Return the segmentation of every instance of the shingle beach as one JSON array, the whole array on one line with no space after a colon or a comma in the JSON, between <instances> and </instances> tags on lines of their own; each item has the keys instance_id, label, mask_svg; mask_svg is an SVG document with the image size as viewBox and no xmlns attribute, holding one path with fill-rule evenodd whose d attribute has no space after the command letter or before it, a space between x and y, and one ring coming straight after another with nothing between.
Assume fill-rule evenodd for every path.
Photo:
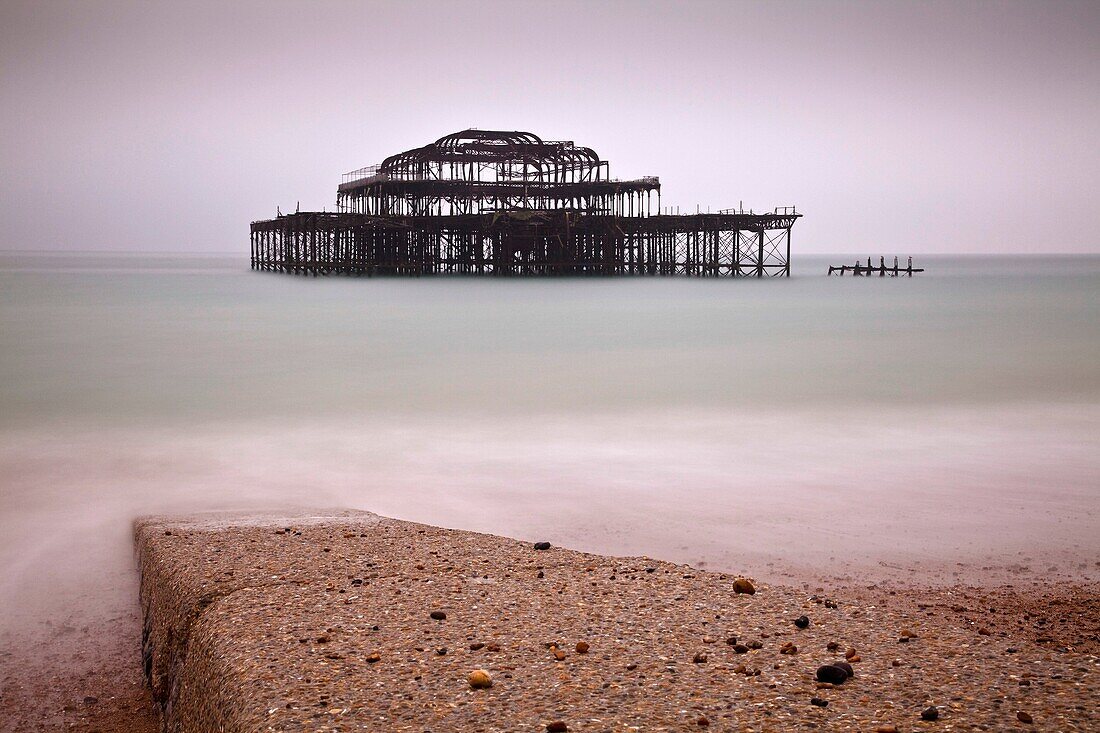
<instances>
[{"instance_id":1,"label":"shingle beach","mask_svg":"<svg viewBox=\"0 0 1100 733\"><path fill-rule=\"evenodd\" d=\"M367 513L340 512L321 516L145 518L134 524L141 576L144 665L167 731L485 731L842 730L865 731L999 730L1095 730L1100 728L1096 687L1100 599L1095 582L1045 586L1036 581L992 588L790 587L638 557L605 557L558 548L536 549L534 543L389 519Z\"/></svg>"}]
</instances>

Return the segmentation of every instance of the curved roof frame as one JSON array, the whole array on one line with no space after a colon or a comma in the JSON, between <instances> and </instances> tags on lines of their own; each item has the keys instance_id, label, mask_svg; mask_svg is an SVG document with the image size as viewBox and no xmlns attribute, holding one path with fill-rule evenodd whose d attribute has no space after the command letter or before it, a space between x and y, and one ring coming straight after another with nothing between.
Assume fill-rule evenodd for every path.
<instances>
[{"instance_id":1,"label":"curved roof frame","mask_svg":"<svg viewBox=\"0 0 1100 733\"><path fill-rule=\"evenodd\" d=\"M531 166L541 173L558 170L595 168L603 162L592 148L575 146L572 141L544 141L533 133L522 131L501 131L468 129L442 137L432 144L398 153L385 159L380 167L380 172L392 175L421 173L425 166L453 162L486 164L512 162Z\"/></svg>"}]
</instances>

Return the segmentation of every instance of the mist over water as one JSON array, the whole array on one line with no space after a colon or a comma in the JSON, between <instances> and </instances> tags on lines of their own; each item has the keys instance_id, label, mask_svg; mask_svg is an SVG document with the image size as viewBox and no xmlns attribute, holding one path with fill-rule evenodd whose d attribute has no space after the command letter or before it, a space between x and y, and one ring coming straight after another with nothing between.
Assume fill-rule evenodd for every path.
<instances>
[{"instance_id":1,"label":"mist over water","mask_svg":"<svg viewBox=\"0 0 1100 733\"><path fill-rule=\"evenodd\" d=\"M791 280L605 279L536 280L303 278L250 272L242 258L209 256L39 255L8 253L0 256L0 611L9 620L61 604L120 603L130 593L129 523L139 514L229 508L356 507L400 518L535 539L606 553L643 554L749 573L880 571L884 566L1020 565L1078 578L1095 572L1100 550L1100 257L919 259L928 272L912 279L822 277L827 264L854 261L855 257L799 258Z\"/></svg>"}]
</instances>

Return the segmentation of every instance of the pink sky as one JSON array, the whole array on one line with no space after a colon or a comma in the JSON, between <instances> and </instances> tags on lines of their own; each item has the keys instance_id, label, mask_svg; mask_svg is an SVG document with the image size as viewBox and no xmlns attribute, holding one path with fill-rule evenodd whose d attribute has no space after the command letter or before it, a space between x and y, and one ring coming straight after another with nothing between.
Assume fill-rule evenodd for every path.
<instances>
[{"instance_id":1,"label":"pink sky","mask_svg":"<svg viewBox=\"0 0 1100 733\"><path fill-rule=\"evenodd\" d=\"M1 250L246 251L249 221L274 215L275 207L332 208L339 174L466 127L531 130L548 139L570 139L598 150L617 177L661 176L664 203L689 208L797 205L807 216L795 229L795 252L1100 252L1100 2L831 3L639 2L204 3L14 2L0 2L0 114L3 173L0 179Z\"/></svg>"}]
</instances>

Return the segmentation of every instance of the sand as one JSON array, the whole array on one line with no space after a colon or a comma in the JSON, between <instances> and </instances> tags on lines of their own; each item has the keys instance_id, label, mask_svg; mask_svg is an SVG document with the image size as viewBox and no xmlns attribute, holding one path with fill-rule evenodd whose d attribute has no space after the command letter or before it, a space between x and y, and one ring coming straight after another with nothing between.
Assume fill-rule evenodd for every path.
<instances>
[{"instance_id":1,"label":"sand","mask_svg":"<svg viewBox=\"0 0 1100 733\"><path fill-rule=\"evenodd\" d=\"M576 731L661 730L877 730L1094 730L1100 727L1096 688L1100 587L1092 582L1044 584L1041 578L995 587L832 584L804 587L754 580L754 595L735 593L736 576L644 558L614 558L561 549L535 550L531 543L398 521L362 512L327 516L145 519L137 524L146 659L154 698L169 731L349 730L425 730L542 731L557 721ZM818 667L844 658L853 655L854 677L837 686L822 686L813 676ZM472 690L467 677L477 669L489 673L492 687ZM934 706L939 719L925 722L920 714ZM803 630L793 622L804 614L810 624Z\"/></svg>"}]
</instances>

